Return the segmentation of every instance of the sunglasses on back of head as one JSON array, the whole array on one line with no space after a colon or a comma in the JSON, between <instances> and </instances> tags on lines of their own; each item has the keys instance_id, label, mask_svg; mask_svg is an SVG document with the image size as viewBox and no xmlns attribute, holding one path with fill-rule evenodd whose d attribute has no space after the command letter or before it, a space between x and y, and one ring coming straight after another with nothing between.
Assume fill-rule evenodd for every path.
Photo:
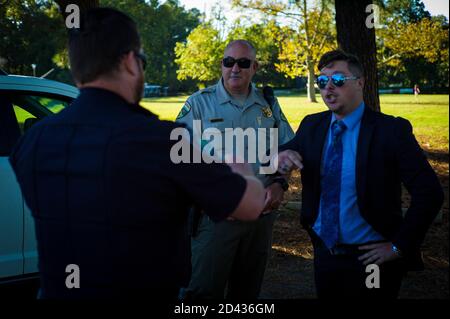
<instances>
[{"instance_id":1,"label":"sunglasses on back of head","mask_svg":"<svg viewBox=\"0 0 450 319\"><path fill-rule=\"evenodd\" d=\"M245 58L235 59L232 57L227 57L222 60L223 66L227 68L231 68L237 63L239 67L240 68L244 69L248 69L250 67L252 60Z\"/></svg>"},{"instance_id":2,"label":"sunglasses on back of head","mask_svg":"<svg viewBox=\"0 0 450 319\"><path fill-rule=\"evenodd\" d=\"M316 82L317 84L320 89L324 89L328 83L331 78L331 80L333 85L337 87L342 87L348 79L349 80L354 80L359 79L359 77L353 76L344 76L346 75L340 73L336 73L331 76L321 75L317 77Z\"/></svg>"}]
</instances>

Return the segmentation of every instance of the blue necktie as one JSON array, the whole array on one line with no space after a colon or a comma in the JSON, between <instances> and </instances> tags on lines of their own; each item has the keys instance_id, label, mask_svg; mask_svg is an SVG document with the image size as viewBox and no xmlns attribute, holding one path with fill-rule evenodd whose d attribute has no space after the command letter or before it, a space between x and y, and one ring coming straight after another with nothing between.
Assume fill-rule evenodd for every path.
<instances>
[{"instance_id":1,"label":"blue necktie","mask_svg":"<svg viewBox=\"0 0 450 319\"><path fill-rule=\"evenodd\" d=\"M320 237L324 242L326 246L330 249L334 247L338 241L339 231L340 196L341 190L341 184L342 162L343 157L342 134L347 127L342 121L335 121L331 127L332 141L328 148L324 162L323 173L321 180L321 190L322 204Z\"/></svg>"}]
</instances>

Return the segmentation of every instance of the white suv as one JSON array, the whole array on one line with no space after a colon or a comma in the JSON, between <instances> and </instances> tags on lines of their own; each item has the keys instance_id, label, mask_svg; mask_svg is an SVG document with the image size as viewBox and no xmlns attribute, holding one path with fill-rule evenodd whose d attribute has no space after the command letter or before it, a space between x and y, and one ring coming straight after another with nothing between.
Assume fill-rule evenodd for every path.
<instances>
[{"instance_id":1,"label":"white suv","mask_svg":"<svg viewBox=\"0 0 450 319\"><path fill-rule=\"evenodd\" d=\"M18 139L33 123L46 116L56 113L69 105L72 100L78 96L79 92L75 87L58 82L34 77L17 76L0 74L0 283L10 282L35 276L37 272L37 249L33 219L29 209L24 202L23 197L8 159L14 145Z\"/></svg>"}]
</instances>

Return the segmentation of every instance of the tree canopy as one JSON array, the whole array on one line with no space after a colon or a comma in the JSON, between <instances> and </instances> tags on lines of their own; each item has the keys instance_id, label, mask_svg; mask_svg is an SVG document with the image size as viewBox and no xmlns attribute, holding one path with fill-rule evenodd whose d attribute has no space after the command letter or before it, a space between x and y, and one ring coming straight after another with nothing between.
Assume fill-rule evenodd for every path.
<instances>
[{"instance_id":1,"label":"tree canopy","mask_svg":"<svg viewBox=\"0 0 450 319\"><path fill-rule=\"evenodd\" d=\"M325 52L337 47L337 39L335 17L336 11L332 0L299 1L263 0L229 0L243 13L236 21L230 21L220 5L214 7L211 20L207 21L198 9L187 10L176 0L124 0L120 1L110 0L13 0L1 2L0 12L0 67L11 74L33 75L32 63L36 65L36 75L40 76L54 69L47 77L71 83L67 53L67 34L61 8L70 3L79 4L83 10L92 6L110 6L125 12L136 21L142 38L143 47L149 58L145 81L169 87L173 91L191 91L217 80L220 75L220 62L226 42L240 38L249 39L257 48L257 58L260 64L260 69L254 79L259 84L269 84L276 87L296 87L300 84L307 91L311 101L315 100L314 80L318 58ZM377 68L380 87L395 85L411 87L415 84L437 88L448 88L448 20L443 16L432 16L425 8L421 0L373 0L381 8L380 27L376 29Z\"/></svg>"},{"instance_id":2,"label":"tree canopy","mask_svg":"<svg viewBox=\"0 0 450 319\"><path fill-rule=\"evenodd\" d=\"M201 25L194 29L188 37L186 43L177 43L175 50L177 58L175 61L180 67L178 71L178 78L182 80L190 78L196 80L204 87L206 83L214 81L218 79L220 75L220 61L223 53L224 43L219 37L219 32L213 28L210 24L206 23Z\"/></svg>"}]
</instances>

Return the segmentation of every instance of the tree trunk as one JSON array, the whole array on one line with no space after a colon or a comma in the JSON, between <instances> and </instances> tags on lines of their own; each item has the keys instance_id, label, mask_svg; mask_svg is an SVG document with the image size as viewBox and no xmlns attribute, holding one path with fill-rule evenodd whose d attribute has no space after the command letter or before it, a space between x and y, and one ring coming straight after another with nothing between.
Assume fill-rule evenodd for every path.
<instances>
[{"instance_id":1,"label":"tree trunk","mask_svg":"<svg viewBox=\"0 0 450 319\"><path fill-rule=\"evenodd\" d=\"M310 63L309 58L307 62L308 70L308 74L307 93L309 102L313 102L316 103L317 101L315 93L315 86L314 88L315 80L314 65L311 61Z\"/></svg>"},{"instance_id":2,"label":"tree trunk","mask_svg":"<svg viewBox=\"0 0 450 319\"><path fill-rule=\"evenodd\" d=\"M337 37L338 44L341 49L349 53L354 54L359 58L364 68L365 76L364 100L366 105L376 111L380 111L380 107L378 91L378 80L376 52L375 32L375 28L366 26L366 19L371 20L368 16L373 12L366 13L366 7L372 3L372 0L335 0Z\"/></svg>"}]
</instances>

